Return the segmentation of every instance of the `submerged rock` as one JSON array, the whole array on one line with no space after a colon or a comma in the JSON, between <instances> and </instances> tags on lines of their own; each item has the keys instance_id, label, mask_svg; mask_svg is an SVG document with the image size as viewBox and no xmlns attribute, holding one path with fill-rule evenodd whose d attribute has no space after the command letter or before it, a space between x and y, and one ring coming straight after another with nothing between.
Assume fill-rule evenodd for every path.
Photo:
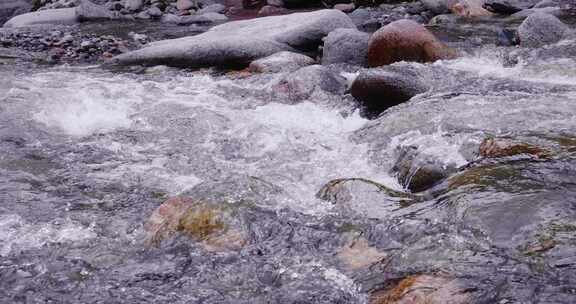
<instances>
[{"instance_id":1,"label":"submerged rock","mask_svg":"<svg viewBox=\"0 0 576 304\"><path fill-rule=\"evenodd\" d=\"M373 34L370 40L368 50L368 63L371 67L386 65L400 61L432 62L442 59L450 59L455 57L456 53L441 42L423 26L413 21L405 19L393 22L383 27Z\"/></svg>"},{"instance_id":2,"label":"submerged rock","mask_svg":"<svg viewBox=\"0 0 576 304\"><path fill-rule=\"evenodd\" d=\"M299 102L310 98L315 94L328 94L339 95L343 94L346 88L346 79L342 76L323 66L319 65L312 65L300 69L283 77L274 87L275 92L286 97L291 102Z\"/></svg>"},{"instance_id":3,"label":"submerged rock","mask_svg":"<svg viewBox=\"0 0 576 304\"><path fill-rule=\"evenodd\" d=\"M61 9L45 10L33 12L28 13L16 16L7 21L2 27L13 27L13 28L39 25L48 24L74 24L78 22L75 8L63 8Z\"/></svg>"},{"instance_id":4,"label":"submerged rock","mask_svg":"<svg viewBox=\"0 0 576 304\"><path fill-rule=\"evenodd\" d=\"M375 118L388 108L402 103L407 101L414 96L428 90L428 86L420 79L420 75L414 70L390 67L386 69L382 68L376 69L370 69L361 71L352 84L350 91L352 95L361 105L362 115L369 118Z\"/></svg>"},{"instance_id":5,"label":"submerged rock","mask_svg":"<svg viewBox=\"0 0 576 304\"><path fill-rule=\"evenodd\" d=\"M533 145L512 140L505 138L486 138L481 144L479 148L479 156L486 158L493 158L506 157L520 155L529 155L536 158L544 158L549 155L549 151Z\"/></svg>"},{"instance_id":6,"label":"submerged rock","mask_svg":"<svg viewBox=\"0 0 576 304\"><path fill-rule=\"evenodd\" d=\"M267 73L290 72L297 70L302 67L314 64L314 59L302 54L291 52L286 51L274 54L264 58L259 59L250 63L249 68L251 72Z\"/></svg>"},{"instance_id":7,"label":"submerged rock","mask_svg":"<svg viewBox=\"0 0 576 304\"><path fill-rule=\"evenodd\" d=\"M353 29L337 29L337 30L330 32L326 38L324 38L324 44L322 60L322 64L346 63L364 66L367 61L367 56L368 42L370 38L369 34Z\"/></svg>"},{"instance_id":8,"label":"submerged rock","mask_svg":"<svg viewBox=\"0 0 576 304\"><path fill-rule=\"evenodd\" d=\"M118 56L111 61L116 64L127 65L141 64L148 65L163 65L196 68L212 66L223 67L245 67L254 60L268 56L281 51L312 52L316 50L325 36L336 28L354 28L352 21L342 12L335 10L321 10L317 11L280 16L268 17L232 22L217 26L202 34L196 36L155 42L144 48Z\"/></svg>"},{"instance_id":9,"label":"submerged rock","mask_svg":"<svg viewBox=\"0 0 576 304\"><path fill-rule=\"evenodd\" d=\"M421 1L425 8L431 11L436 15L450 12L450 7L455 4L458 0L421 0Z\"/></svg>"},{"instance_id":10,"label":"submerged rock","mask_svg":"<svg viewBox=\"0 0 576 304\"><path fill-rule=\"evenodd\" d=\"M383 252L379 251L377 248L370 246L369 242L363 237L354 240L340 249L337 254L337 257L344 266L349 270L356 270L366 268L373 264L378 262L386 258L388 256Z\"/></svg>"},{"instance_id":11,"label":"submerged rock","mask_svg":"<svg viewBox=\"0 0 576 304\"><path fill-rule=\"evenodd\" d=\"M545 45L557 43L564 38L569 29L568 26L563 23L556 17L548 14L538 14L540 13L531 15L522 23L518 29L518 34L520 45L524 47L540 47Z\"/></svg>"}]
</instances>

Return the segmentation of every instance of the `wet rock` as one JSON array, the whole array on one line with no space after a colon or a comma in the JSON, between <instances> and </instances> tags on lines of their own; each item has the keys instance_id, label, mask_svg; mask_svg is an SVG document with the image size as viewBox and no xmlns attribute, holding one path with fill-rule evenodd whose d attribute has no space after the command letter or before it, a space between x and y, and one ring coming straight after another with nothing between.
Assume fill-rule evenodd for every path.
<instances>
[{"instance_id":1,"label":"wet rock","mask_svg":"<svg viewBox=\"0 0 576 304\"><path fill-rule=\"evenodd\" d=\"M542 8L553 7L557 7L559 3L555 0L543 0L539 2L532 8Z\"/></svg>"},{"instance_id":2,"label":"wet rock","mask_svg":"<svg viewBox=\"0 0 576 304\"><path fill-rule=\"evenodd\" d=\"M432 12L437 15L450 12L450 7L455 4L458 0L421 0L421 2L427 10L433 11Z\"/></svg>"},{"instance_id":3,"label":"wet rock","mask_svg":"<svg viewBox=\"0 0 576 304\"><path fill-rule=\"evenodd\" d=\"M512 140L507 138L486 138L481 144L479 148L479 156L485 158L494 158L507 157L519 155L528 155L537 158L545 158L549 156L550 152L537 146Z\"/></svg>"},{"instance_id":4,"label":"wet rock","mask_svg":"<svg viewBox=\"0 0 576 304\"><path fill-rule=\"evenodd\" d=\"M16 16L7 21L2 27L13 27L11 28L48 24L74 24L78 22L76 13L76 9L72 8L65 8L59 9L47 10L32 12Z\"/></svg>"},{"instance_id":5,"label":"wet rock","mask_svg":"<svg viewBox=\"0 0 576 304\"><path fill-rule=\"evenodd\" d=\"M312 12L261 18L231 22L214 27L202 34L196 36L155 42L144 48L118 56L112 60L114 64L129 65L138 64L180 66L194 68L210 66L227 67L245 67L254 60L268 56L281 51L311 52L318 49L323 37L333 30L339 28L354 28L353 22L343 13L335 10L322 10Z\"/></svg>"},{"instance_id":6,"label":"wet rock","mask_svg":"<svg viewBox=\"0 0 576 304\"><path fill-rule=\"evenodd\" d=\"M473 17L490 16L493 14L487 10L482 7L482 1L474 0L461 0L457 3L456 3L450 7L450 10L456 15L470 18Z\"/></svg>"},{"instance_id":7,"label":"wet rock","mask_svg":"<svg viewBox=\"0 0 576 304\"><path fill-rule=\"evenodd\" d=\"M557 43L564 38L568 31L568 27L557 18L554 16L546 14L534 14L530 16L522 23L518 29L518 35L521 47L540 47L545 45Z\"/></svg>"},{"instance_id":8,"label":"wet rock","mask_svg":"<svg viewBox=\"0 0 576 304\"><path fill-rule=\"evenodd\" d=\"M227 21L229 19L223 14L211 12L198 15L181 16L176 24L182 25L201 24L207 24L222 23Z\"/></svg>"},{"instance_id":9,"label":"wet rock","mask_svg":"<svg viewBox=\"0 0 576 304\"><path fill-rule=\"evenodd\" d=\"M156 246L163 240L171 237L176 234L183 234L198 242L201 242L207 250L212 250L216 251L225 250L236 250L241 248L246 242L246 237L238 226L238 221L235 217L235 211L228 205L200 202L184 197L175 197L166 201L154 211L145 225L148 236L148 242Z\"/></svg>"},{"instance_id":10,"label":"wet rock","mask_svg":"<svg viewBox=\"0 0 576 304\"><path fill-rule=\"evenodd\" d=\"M361 71L352 84L350 91L353 97L361 104L362 114L366 117L371 118L375 118L387 109L410 100L414 96L428 90L428 86L421 80L417 72L410 69L397 67L391 67L387 68L371 69Z\"/></svg>"},{"instance_id":11,"label":"wet rock","mask_svg":"<svg viewBox=\"0 0 576 304\"><path fill-rule=\"evenodd\" d=\"M153 18L159 18L161 17L163 13L162 12L158 7L154 6L155 7L152 7L146 11L149 16Z\"/></svg>"},{"instance_id":12,"label":"wet rock","mask_svg":"<svg viewBox=\"0 0 576 304\"><path fill-rule=\"evenodd\" d=\"M250 63L249 68L250 72L267 73L290 72L297 70L302 67L314 64L314 59L304 55L298 53L290 52L280 52L264 58L259 59Z\"/></svg>"},{"instance_id":13,"label":"wet rock","mask_svg":"<svg viewBox=\"0 0 576 304\"><path fill-rule=\"evenodd\" d=\"M124 3L124 7L129 10L132 11L138 11L143 7L144 3L144 1L142 0L125 0Z\"/></svg>"},{"instance_id":14,"label":"wet rock","mask_svg":"<svg viewBox=\"0 0 576 304\"><path fill-rule=\"evenodd\" d=\"M537 14L545 14L552 15L558 17L564 16L564 12L561 8L557 7L545 7L543 8L539 8L525 9L514 14L509 16L507 20L511 22L523 20L532 15Z\"/></svg>"},{"instance_id":15,"label":"wet rock","mask_svg":"<svg viewBox=\"0 0 576 304\"><path fill-rule=\"evenodd\" d=\"M398 148L398 153L397 160L391 170L391 174L395 175L402 186L414 193L421 192L431 188L438 184L451 174L457 171L456 164L447 163L433 156L420 153L417 146L405 146Z\"/></svg>"},{"instance_id":16,"label":"wet rock","mask_svg":"<svg viewBox=\"0 0 576 304\"><path fill-rule=\"evenodd\" d=\"M282 0L267 0L267 5L278 7L284 7L284 1Z\"/></svg>"},{"instance_id":17,"label":"wet rock","mask_svg":"<svg viewBox=\"0 0 576 304\"><path fill-rule=\"evenodd\" d=\"M487 0L483 6L485 9L493 13L498 14L507 15L511 15L518 12L522 10L523 8L518 5L520 3L516 2L503 0Z\"/></svg>"},{"instance_id":18,"label":"wet rock","mask_svg":"<svg viewBox=\"0 0 576 304\"><path fill-rule=\"evenodd\" d=\"M322 64L346 63L364 66L366 65L367 57L368 42L370 38L369 34L353 29L338 29L331 32L324 38L324 44L322 60Z\"/></svg>"},{"instance_id":19,"label":"wet rock","mask_svg":"<svg viewBox=\"0 0 576 304\"><path fill-rule=\"evenodd\" d=\"M437 60L454 58L457 54L442 43L431 33L421 25L413 21L407 20L400 20L391 23L385 26L374 33L370 40L368 50L368 62L369 66L379 66L401 61L433 62Z\"/></svg>"},{"instance_id":20,"label":"wet rock","mask_svg":"<svg viewBox=\"0 0 576 304\"><path fill-rule=\"evenodd\" d=\"M202 8L203 9L199 9L196 13L202 15L200 14L211 13L217 13L221 14L225 12L226 7L224 5L217 3L215 3Z\"/></svg>"},{"instance_id":21,"label":"wet rock","mask_svg":"<svg viewBox=\"0 0 576 304\"><path fill-rule=\"evenodd\" d=\"M311 98L315 93L323 94L327 93L330 94L339 95L343 94L346 88L346 79L340 75L325 67L320 65L313 65L302 68L283 77L274 87L275 92L286 97L291 102L299 102Z\"/></svg>"},{"instance_id":22,"label":"wet rock","mask_svg":"<svg viewBox=\"0 0 576 304\"><path fill-rule=\"evenodd\" d=\"M163 16L162 14L161 21L163 23L175 23L175 24L180 22L181 17L173 14L164 14Z\"/></svg>"},{"instance_id":23,"label":"wet rock","mask_svg":"<svg viewBox=\"0 0 576 304\"><path fill-rule=\"evenodd\" d=\"M354 270L366 268L373 264L378 262L386 258L388 256L386 254L371 246L365 238L358 238L349 243L339 250L337 254L337 258L344 264L346 268L350 270Z\"/></svg>"},{"instance_id":24,"label":"wet rock","mask_svg":"<svg viewBox=\"0 0 576 304\"><path fill-rule=\"evenodd\" d=\"M286 13L290 11L286 9L285 8L267 5L265 6L263 6L258 12L258 16L261 17L270 16L281 15Z\"/></svg>"},{"instance_id":25,"label":"wet rock","mask_svg":"<svg viewBox=\"0 0 576 304\"><path fill-rule=\"evenodd\" d=\"M386 218L394 211L409 205L414 202L414 198L410 194L390 189L378 183L366 179L358 178L347 178L334 180L329 182L320 189L316 195L320 199L330 202L338 206L339 210L344 213L349 213L370 218Z\"/></svg>"},{"instance_id":26,"label":"wet rock","mask_svg":"<svg viewBox=\"0 0 576 304\"><path fill-rule=\"evenodd\" d=\"M470 292L464 287L460 285L458 280L447 276L420 274L406 277L402 279L396 284L386 289L373 291L370 295L369 304L376 304L444 304L448 303L453 304L464 304L471 303Z\"/></svg>"},{"instance_id":27,"label":"wet rock","mask_svg":"<svg viewBox=\"0 0 576 304\"><path fill-rule=\"evenodd\" d=\"M340 4L335 4L333 8L341 11L347 13L349 13L355 10L356 6L352 3L344 4L346 3L342 3Z\"/></svg>"},{"instance_id":28,"label":"wet rock","mask_svg":"<svg viewBox=\"0 0 576 304\"><path fill-rule=\"evenodd\" d=\"M176 2L176 6L178 10L182 11L191 9L196 7L196 5L195 1L191 0L177 0Z\"/></svg>"},{"instance_id":29,"label":"wet rock","mask_svg":"<svg viewBox=\"0 0 576 304\"><path fill-rule=\"evenodd\" d=\"M119 13L108 10L105 6L95 4L89 0L81 0L80 5L76 9L76 15L79 21L85 21L113 19L120 19L121 17Z\"/></svg>"}]
</instances>

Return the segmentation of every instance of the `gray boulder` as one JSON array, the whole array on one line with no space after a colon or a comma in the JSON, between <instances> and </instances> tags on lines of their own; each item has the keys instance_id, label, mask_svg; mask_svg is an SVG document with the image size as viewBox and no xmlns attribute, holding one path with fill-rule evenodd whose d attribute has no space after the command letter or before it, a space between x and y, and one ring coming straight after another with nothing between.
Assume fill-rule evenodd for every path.
<instances>
[{"instance_id":1,"label":"gray boulder","mask_svg":"<svg viewBox=\"0 0 576 304\"><path fill-rule=\"evenodd\" d=\"M324 40L324 46L323 51L322 64L347 63L358 65L365 65L367 60L368 43L370 38L369 34L353 29L343 29L337 29L329 33L327 37Z\"/></svg>"},{"instance_id":2,"label":"gray boulder","mask_svg":"<svg viewBox=\"0 0 576 304\"><path fill-rule=\"evenodd\" d=\"M264 58L259 59L250 63L249 68L251 72L267 73L290 72L294 71L302 67L314 64L314 59L302 54L292 52L284 51L269 56Z\"/></svg>"},{"instance_id":3,"label":"gray boulder","mask_svg":"<svg viewBox=\"0 0 576 304\"><path fill-rule=\"evenodd\" d=\"M280 94L285 99L291 103L295 103L309 99L319 100L323 100L322 96L339 95L344 93L346 88L347 82L345 78L324 66L318 65L312 65L300 69L283 77L274 87L276 93Z\"/></svg>"},{"instance_id":4,"label":"gray boulder","mask_svg":"<svg viewBox=\"0 0 576 304\"><path fill-rule=\"evenodd\" d=\"M124 5L124 7L130 11L136 11L140 10L143 6L144 5L144 1L142 0L125 0Z\"/></svg>"},{"instance_id":5,"label":"gray boulder","mask_svg":"<svg viewBox=\"0 0 576 304\"><path fill-rule=\"evenodd\" d=\"M95 4L89 0L81 0L79 6L75 8L75 11L77 18L80 22L84 21L116 19L121 19L122 17L119 12L111 11L104 6Z\"/></svg>"},{"instance_id":6,"label":"gray boulder","mask_svg":"<svg viewBox=\"0 0 576 304\"><path fill-rule=\"evenodd\" d=\"M440 14L449 13L450 11L450 7L459 1L457 0L421 0L421 2L424 6L427 9L431 11L435 14Z\"/></svg>"},{"instance_id":7,"label":"gray boulder","mask_svg":"<svg viewBox=\"0 0 576 304\"><path fill-rule=\"evenodd\" d=\"M416 95L424 92L428 90L428 86L421 80L418 71L414 71L406 67L388 66L384 68L372 69L361 71L352 84L350 91L353 97L360 103L362 115L368 118L375 118L387 109L407 101Z\"/></svg>"},{"instance_id":8,"label":"gray boulder","mask_svg":"<svg viewBox=\"0 0 576 304\"><path fill-rule=\"evenodd\" d=\"M563 23L556 17L548 14L533 14L528 17L520 26L518 29L518 36L521 46L526 47L540 47L545 45L557 43L565 37L569 30L568 26Z\"/></svg>"},{"instance_id":9,"label":"gray boulder","mask_svg":"<svg viewBox=\"0 0 576 304\"><path fill-rule=\"evenodd\" d=\"M223 12L227 9L226 8L223 4L215 3L216 4L209 5L197 11L197 14L214 13L225 13Z\"/></svg>"},{"instance_id":10,"label":"gray boulder","mask_svg":"<svg viewBox=\"0 0 576 304\"><path fill-rule=\"evenodd\" d=\"M12 18L4 24L4 27L22 27L39 25L52 24L73 24L78 21L75 8L65 8L59 9L47 10L32 12L16 16Z\"/></svg>"},{"instance_id":11,"label":"gray boulder","mask_svg":"<svg viewBox=\"0 0 576 304\"><path fill-rule=\"evenodd\" d=\"M202 34L195 36L155 42L142 49L120 55L111 60L110 64L131 65L137 64L152 65L163 65L196 68L211 66L226 67L245 67L254 60L268 56L281 51L292 51L304 53L317 51L322 39L330 32L338 28L356 28L349 17L340 11L334 10L321 10L313 12L299 13L281 16L275 16L231 22L217 26Z\"/></svg>"}]
</instances>

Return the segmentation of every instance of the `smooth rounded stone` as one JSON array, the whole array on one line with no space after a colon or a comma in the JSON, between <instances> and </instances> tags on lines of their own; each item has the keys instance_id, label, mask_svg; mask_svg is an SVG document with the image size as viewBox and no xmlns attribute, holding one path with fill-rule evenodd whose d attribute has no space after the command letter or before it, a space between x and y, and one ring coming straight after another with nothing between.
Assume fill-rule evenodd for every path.
<instances>
[{"instance_id":1,"label":"smooth rounded stone","mask_svg":"<svg viewBox=\"0 0 576 304\"><path fill-rule=\"evenodd\" d=\"M149 16L153 18L160 18L163 14L161 10L157 7L155 6L153 7L152 7L146 11Z\"/></svg>"},{"instance_id":2,"label":"smooth rounded stone","mask_svg":"<svg viewBox=\"0 0 576 304\"><path fill-rule=\"evenodd\" d=\"M199 15L195 15L181 16L176 24L182 25L199 24L204 24L223 23L227 21L228 17L223 14L211 12L206 13Z\"/></svg>"},{"instance_id":3,"label":"smooth rounded stone","mask_svg":"<svg viewBox=\"0 0 576 304\"><path fill-rule=\"evenodd\" d=\"M423 154L418 151L418 147L412 146L404 146L397 149L397 158L396 162L393 166L390 173L396 176L400 184L405 188L414 193L422 192L431 188L438 184L452 174L458 170L455 164L448 163L434 156Z\"/></svg>"},{"instance_id":4,"label":"smooth rounded stone","mask_svg":"<svg viewBox=\"0 0 576 304\"><path fill-rule=\"evenodd\" d=\"M558 7L559 3L557 1L553 0L543 0L539 2L532 8L541 8L554 7Z\"/></svg>"},{"instance_id":5,"label":"smooth rounded stone","mask_svg":"<svg viewBox=\"0 0 576 304\"><path fill-rule=\"evenodd\" d=\"M427 274L419 274L405 277L396 284L387 288L373 291L370 295L368 304L448 304L464 304L473 303L470 292L456 279L446 276Z\"/></svg>"},{"instance_id":6,"label":"smooth rounded stone","mask_svg":"<svg viewBox=\"0 0 576 304\"><path fill-rule=\"evenodd\" d=\"M123 18L119 12L112 11L108 10L105 6L95 4L89 0L81 0L81 1L78 7L76 7L76 15L79 21L85 21L113 19L119 19Z\"/></svg>"},{"instance_id":7,"label":"smooth rounded stone","mask_svg":"<svg viewBox=\"0 0 576 304\"><path fill-rule=\"evenodd\" d=\"M426 9L431 11L435 14L442 14L449 13L451 7L459 0L420 0L420 1L424 6Z\"/></svg>"},{"instance_id":8,"label":"smooth rounded stone","mask_svg":"<svg viewBox=\"0 0 576 304\"><path fill-rule=\"evenodd\" d=\"M344 77L321 65L312 65L300 69L284 76L273 88L276 93L283 95L292 103L299 102L311 98L315 93L326 94L341 95L345 92L347 82Z\"/></svg>"},{"instance_id":9,"label":"smooth rounded stone","mask_svg":"<svg viewBox=\"0 0 576 304\"><path fill-rule=\"evenodd\" d=\"M74 24L78 22L75 8L65 8L61 9L45 10L40 11L32 12L16 16L7 21L2 27L12 28L21 27L50 24L54 25L65 24Z\"/></svg>"},{"instance_id":10,"label":"smooth rounded stone","mask_svg":"<svg viewBox=\"0 0 576 304\"><path fill-rule=\"evenodd\" d=\"M247 242L247 236L243 228L243 224L237 213L239 211L225 204L210 202L196 201L187 197L174 197L167 200L155 210L145 224L145 229L147 233L148 243L152 245L158 245L164 240L178 234L186 235L196 242L200 242L208 251L236 250L241 249L243 245Z\"/></svg>"},{"instance_id":11,"label":"smooth rounded stone","mask_svg":"<svg viewBox=\"0 0 576 304\"><path fill-rule=\"evenodd\" d=\"M136 11L140 10L143 6L144 5L144 1L142 0L125 0L124 3L124 7L129 10L132 11Z\"/></svg>"},{"instance_id":12,"label":"smooth rounded stone","mask_svg":"<svg viewBox=\"0 0 576 304\"><path fill-rule=\"evenodd\" d=\"M267 0L267 5L278 7L284 7L284 1L282 0Z\"/></svg>"},{"instance_id":13,"label":"smooth rounded stone","mask_svg":"<svg viewBox=\"0 0 576 304\"><path fill-rule=\"evenodd\" d=\"M557 18L554 16L546 14L533 14L526 19L520 26L518 29L518 37L521 46L534 48L556 43L563 39L569 30L568 26L563 23Z\"/></svg>"},{"instance_id":14,"label":"smooth rounded stone","mask_svg":"<svg viewBox=\"0 0 576 304\"><path fill-rule=\"evenodd\" d=\"M356 6L355 7L354 3L342 3L338 4L335 4L333 8L341 11L347 13L349 13L355 10Z\"/></svg>"},{"instance_id":15,"label":"smooth rounded stone","mask_svg":"<svg viewBox=\"0 0 576 304\"><path fill-rule=\"evenodd\" d=\"M519 20L523 20L528 17L535 14L547 14L552 15L558 17L565 15L565 12L559 7L546 7L542 8L539 8L525 9L518 12L509 16L507 20L508 21L513 22Z\"/></svg>"},{"instance_id":16,"label":"smooth rounded stone","mask_svg":"<svg viewBox=\"0 0 576 304\"><path fill-rule=\"evenodd\" d=\"M324 43L322 60L322 64L346 63L364 66L367 61L367 56L368 42L370 38L369 34L353 29L336 29L328 34L324 39Z\"/></svg>"},{"instance_id":17,"label":"smooth rounded stone","mask_svg":"<svg viewBox=\"0 0 576 304\"><path fill-rule=\"evenodd\" d=\"M174 14L163 14L161 18L161 22L164 23L174 23L176 24L180 22L181 18L181 17Z\"/></svg>"},{"instance_id":18,"label":"smooth rounded stone","mask_svg":"<svg viewBox=\"0 0 576 304\"><path fill-rule=\"evenodd\" d=\"M292 52L284 51L285 52L280 52L264 58L259 59L250 63L249 68L250 72L264 73L268 73L291 72L297 70L302 67L314 64L314 59L302 54Z\"/></svg>"},{"instance_id":19,"label":"smooth rounded stone","mask_svg":"<svg viewBox=\"0 0 576 304\"><path fill-rule=\"evenodd\" d=\"M391 213L403 207L408 206L415 201L411 195L403 192L393 190L373 181L360 178L347 178L334 180L329 182L320 189L316 195L320 199L333 203L343 212L370 218L385 218L391 215Z\"/></svg>"},{"instance_id":20,"label":"smooth rounded stone","mask_svg":"<svg viewBox=\"0 0 576 304\"><path fill-rule=\"evenodd\" d=\"M482 7L484 0L460 0L460 1L451 6L450 9L453 14L460 16L469 18L487 16L491 16L493 12L491 12Z\"/></svg>"},{"instance_id":21,"label":"smooth rounded stone","mask_svg":"<svg viewBox=\"0 0 576 304\"><path fill-rule=\"evenodd\" d=\"M216 13L223 14L226 8L223 4L216 3L214 4L209 5L205 7L204 7L196 12L196 14L200 14L199 15L207 13Z\"/></svg>"},{"instance_id":22,"label":"smooth rounded stone","mask_svg":"<svg viewBox=\"0 0 576 304\"><path fill-rule=\"evenodd\" d=\"M176 8L181 11L188 10L196 7L196 2L192 0L177 0L176 3Z\"/></svg>"},{"instance_id":23,"label":"smooth rounded stone","mask_svg":"<svg viewBox=\"0 0 576 304\"><path fill-rule=\"evenodd\" d=\"M368 65L373 67L391 64L395 62L403 61L432 62L443 59L451 59L456 57L456 53L441 42L423 26L413 21L404 19L393 22L383 27L374 33L369 41L368 54Z\"/></svg>"},{"instance_id":24,"label":"smooth rounded stone","mask_svg":"<svg viewBox=\"0 0 576 304\"><path fill-rule=\"evenodd\" d=\"M405 67L386 67L388 68L370 69L361 71L352 84L350 91L351 95L361 104L361 114L366 117L371 119L377 117L387 109L410 100L413 96L425 92L430 88L421 80L418 72Z\"/></svg>"},{"instance_id":25,"label":"smooth rounded stone","mask_svg":"<svg viewBox=\"0 0 576 304\"><path fill-rule=\"evenodd\" d=\"M4 0L0 2L0 24L2 24L9 19L14 16L22 14L28 12L33 8L29 1L23 0Z\"/></svg>"},{"instance_id":26,"label":"smooth rounded stone","mask_svg":"<svg viewBox=\"0 0 576 304\"><path fill-rule=\"evenodd\" d=\"M261 17L272 16L285 14L286 13L290 11L282 7L273 6L269 5L264 5L258 12L258 16Z\"/></svg>"},{"instance_id":27,"label":"smooth rounded stone","mask_svg":"<svg viewBox=\"0 0 576 304\"><path fill-rule=\"evenodd\" d=\"M507 138L498 138L488 137L480 144L479 151L479 156L485 158L494 158L507 157L521 155L528 155L535 158L546 158L549 156L550 152L544 149L534 145L520 142Z\"/></svg>"},{"instance_id":28,"label":"smooth rounded stone","mask_svg":"<svg viewBox=\"0 0 576 304\"><path fill-rule=\"evenodd\" d=\"M140 64L149 65L163 65L195 68L215 66L220 67L246 67L254 60L268 56L281 51L311 52L317 50L324 37L330 32L338 28L354 28L354 24L346 14L336 10L320 10L315 12L297 13L288 15L258 18L254 19L230 22L212 28L206 32L199 35L177 39L154 42L144 48L117 56L110 61L111 64L130 65Z\"/></svg>"},{"instance_id":29,"label":"smooth rounded stone","mask_svg":"<svg viewBox=\"0 0 576 304\"><path fill-rule=\"evenodd\" d=\"M406 9L407 13L414 15L423 13L426 9L424 5L420 1L416 1L407 4Z\"/></svg>"},{"instance_id":30,"label":"smooth rounded stone","mask_svg":"<svg viewBox=\"0 0 576 304\"><path fill-rule=\"evenodd\" d=\"M511 15L520 11L525 8L521 7L518 2L513 1L501 0L488 0L484 3L483 7L487 10L496 14Z\"/></svg>"}]
</instances>

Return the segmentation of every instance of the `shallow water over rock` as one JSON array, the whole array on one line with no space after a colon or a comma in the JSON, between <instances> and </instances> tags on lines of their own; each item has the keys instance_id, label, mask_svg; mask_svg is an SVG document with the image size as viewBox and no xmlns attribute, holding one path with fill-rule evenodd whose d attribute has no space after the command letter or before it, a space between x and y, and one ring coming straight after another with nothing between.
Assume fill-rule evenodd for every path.
<instances>
[{"instance_id":1,"label":"shallow water over rock","mask_svg":"<svg viewBox=\"0 0 576 304\"><path fill-rule=\"evenodd\" d=\"M574 154L576 150L576 60L549 50L550 57L519 50L512 64L506 50L490 47L454 60L430 64L396 63L418 72L431 89L369 121L355 112L347 98L316 91L303 101L287 100L274 89L286 74L239 75L154 69L139 74L115 73L95 67L68 67L0 66L0 297L14 303L365 303L393 299L407 290L432 287L436 292L413 295L435 302L457 293L451 300L466 303L569 303L575 301L576 265L576 194ZM235 246L209 246L185 233L175 233L150 246L144 223L165 200L178 194L207 205L228 226L212 226L227 237L235 231L243 240L228 238ZM416 150L416 156L457 170L430 189L413 195L398 183L393 168L403 146ZM508 137L547 150L547 157L535 158L525 154L491 158L479 157L478 148L486 137ZM328 182L345 178L362 178L336 192L319 198L315 195ZM191 219L194 227L202 224L202 214Z\"/></svg>"}]
</instances>

